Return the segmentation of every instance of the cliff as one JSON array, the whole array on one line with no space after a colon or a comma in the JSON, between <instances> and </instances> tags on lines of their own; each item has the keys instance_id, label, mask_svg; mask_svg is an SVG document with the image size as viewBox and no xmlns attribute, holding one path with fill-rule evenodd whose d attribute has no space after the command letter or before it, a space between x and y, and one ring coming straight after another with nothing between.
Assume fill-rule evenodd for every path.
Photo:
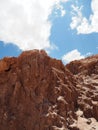
<instances>
[{"instance_id":1,"label":"cliff","mask_svg":"<svg viewBox=\"0 0 98 130\"><path fill-rule=\"evenodd\" d=\"M71 62L69 65L64 66L61 61L49 57L44 50L38 51L40 50L33 50L31 51L27 51L22 53L19 57L15 58L16 57L9 58L7 57L1 60L0 61L0 130L79 130L80 128L74 123L78 122L78 117L79 109L82 113L81 116L87 119L87 123L92 124L92 119L89 123L88 119L92 118L96 119L96 123L98 119L98 72L98 56L94 56L83 60Z\"/></svg>"}]
</instances>

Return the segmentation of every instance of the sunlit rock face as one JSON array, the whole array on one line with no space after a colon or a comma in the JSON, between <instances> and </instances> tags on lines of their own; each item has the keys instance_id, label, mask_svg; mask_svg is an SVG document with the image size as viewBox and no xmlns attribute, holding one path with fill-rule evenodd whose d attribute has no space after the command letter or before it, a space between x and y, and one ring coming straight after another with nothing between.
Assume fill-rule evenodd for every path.
<instances>
[{"instance_id":1,"label":"sunlit rock face","mask_svg":"<svg viewBox=\"0 0 98 130\"><path fill-rule=\"evenodd\" d=\"M94 118L98 121L98 55L94 55L96 56L93 56L86 58L82 60L74 61L70 63L67 65L66 66L67 69L71 71L70 72L74 75L74 79L75 77L77 81L76 89L78 93L78 100L77 98L78 109L80 109L83 113L84 114L80 117L86 117L84 118L88 119L86 123L89 122L89 118L91 121L89 124L89 125L91 124L92 127L88 126L86 128L84 124L84 126L85 128L82 127L80 130L87 130L85 129L90 130L90 129L94 130L93 129L97 130L98 128L98 122L97 123L93 122L92 118ZM93 127L92 125L93 123L94 125ZM83 125L82 122L81 125ZM83 119L82 120L83 122Z\"/></svg>"},{"instance_id":2,"label":"sunlit rock face","mask_svg":"<svg viewBox=\"0 0 98 130\"><path fill-rule=\"evenodd\" d=\"M65 67L68 69L69 69L77 80L78 82L77 87L76 87L79 94L78 99L78 104L80 108L84 111L84 115L88 118L93 117L97 119L98 121L98 55L94 55L96 56L89 57L79 61L76 61L72 62Z\"/></svg>"},{"instance_id":3,"label":"sunlit rock face","mask_svg":"<svg viewBox=\"0 0 98 130\"><path fill-rule=\"evenodd\" d=\"M7 57L1 60L0 61L0 130L82 130L75 123L76 121L78 125L79 116L83 116L83 118L87 118L88 124L88 118L94 117L98 121L98 85L97 66L98 62L97 61L98 57L97 56L82 60L78 61L74 61L66 66L63 65L61 61L56 59L50 58L44 50L34 50L28 51L22 53L19 57L15 58L16 57L9 58ZM81 115L77 114L80 109Z\"/></svg>"}]
</instances>

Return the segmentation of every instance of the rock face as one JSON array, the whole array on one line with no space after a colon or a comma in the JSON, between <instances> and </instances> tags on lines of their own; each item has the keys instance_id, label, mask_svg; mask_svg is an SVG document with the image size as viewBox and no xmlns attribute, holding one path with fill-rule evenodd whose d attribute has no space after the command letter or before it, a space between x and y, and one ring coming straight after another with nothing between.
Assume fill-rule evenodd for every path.
<instances>
[{"instance_id":1,"label":"rock face","mask_svg":"<svg viewBox=\"0 0 98 130\"><path fill-rule=\"evenodd\" d=\"M98 55L87 59L72 62L65 67L60 60L53 59L48 56L44 50L39 51L39 50L30 51L24 52L17 58L5 58L0 61L0 130L79 130L79 127L71 127L75 120L77 120L77 116L76 112L79 108L83 111L83 115L87 118L94 117L97 121L98 119L98 71Z\"/></svg>"},{"instance_id":2,"label":"rock face","mask_svg":"<svg viewBox=\"0 0 98 130\"><path fill-rule=\"evenodd\" d=\"M98 55L94 55L96 56L92 56L82 60L76 61L74 61L67 65L66 68L72 72L72 73L77 80L78 82L76 86L77 91L79 95L78 94L78 98L77 103L80 109L84 112L84 116L88 118L94 117L97 121L98 119Z\"/></svg>"}]
</instances>

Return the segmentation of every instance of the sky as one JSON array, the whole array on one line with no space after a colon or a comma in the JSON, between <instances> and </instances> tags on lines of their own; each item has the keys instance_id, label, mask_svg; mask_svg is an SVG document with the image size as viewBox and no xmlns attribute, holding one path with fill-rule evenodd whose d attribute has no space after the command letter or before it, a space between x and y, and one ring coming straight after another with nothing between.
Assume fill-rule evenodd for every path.
<instances>
[{"instance_id":1,"label":"sky","mask_svg":"<svg viewBox=\"0 0 98 130\"><path fill-rule=\"evenodd\" d=\"M71 61L84 58L88 56L93 55L98 53L98 4L98 0L51 0L17 0L0 0L0 58L2 58L6 56L19 56L22 51L36 49L45 49L50 56L54 58L61 59L65 64L70 62Z\"/></svg>"}]
</instances>

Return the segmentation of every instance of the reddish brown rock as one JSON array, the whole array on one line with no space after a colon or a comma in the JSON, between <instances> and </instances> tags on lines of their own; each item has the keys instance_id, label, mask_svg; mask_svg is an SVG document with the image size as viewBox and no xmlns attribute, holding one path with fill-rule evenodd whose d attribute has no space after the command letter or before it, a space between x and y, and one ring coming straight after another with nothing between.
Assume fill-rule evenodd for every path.
<instances>
[{"instance_id":1,"label":"reddish brown rock","mask_svg":"<svg viewBox=\"0 0 98 130\"><path fill-rule=\"evenodd\" d=\"M86 59L72 62L65 67L60 60L57 60L49 57L44 50L38 51L40 50L34 50L32 51L27 51L22 53L19 57L15 58L5 58L0 61L0 130L78 130L78 127L70 127L74 122L74 121L78 119L76 112L80 108L83 112L83 116L88 118L93 117L98 120L98 68L98 56L94 56Z\"/></svg>"},{"instance_id":2,"label":"reddish brown rock","mask_svg":"<svg viewBox=\"0 0 98 130\"><path fill-rule=\"evenodd\" d=\"M83 109L84 115L85 117L89 118L94 117L97 121L98 119L98 55L94 55L96 56L92 56L81 60L75 61L72 62L67 65L66 66L67 69L71 71L70 72L74 75L75 78L76 76L77 82L76 88L79 95L78 98L77 102L78 106L82 111Z\"/></svg>"},{"instance_id":3,"label":"reddish brown rock","mask_svg":"<svg viewBox=\"0 0 98 130\"><path fill-rule=\"evenodd\" d=\"M64 66L60 60L53 59L48 56L47 55L45 51L34 50L32 51L23 52L18 58L10 58L4 59L0 61L0 130L58 130L62 129L67 130L67 122L66 120L70 111L74 114L75 107L77 103L76 101L77 97L77 93L75 89L76 82L73 76Z\"/></svg>"}]
</instances>

